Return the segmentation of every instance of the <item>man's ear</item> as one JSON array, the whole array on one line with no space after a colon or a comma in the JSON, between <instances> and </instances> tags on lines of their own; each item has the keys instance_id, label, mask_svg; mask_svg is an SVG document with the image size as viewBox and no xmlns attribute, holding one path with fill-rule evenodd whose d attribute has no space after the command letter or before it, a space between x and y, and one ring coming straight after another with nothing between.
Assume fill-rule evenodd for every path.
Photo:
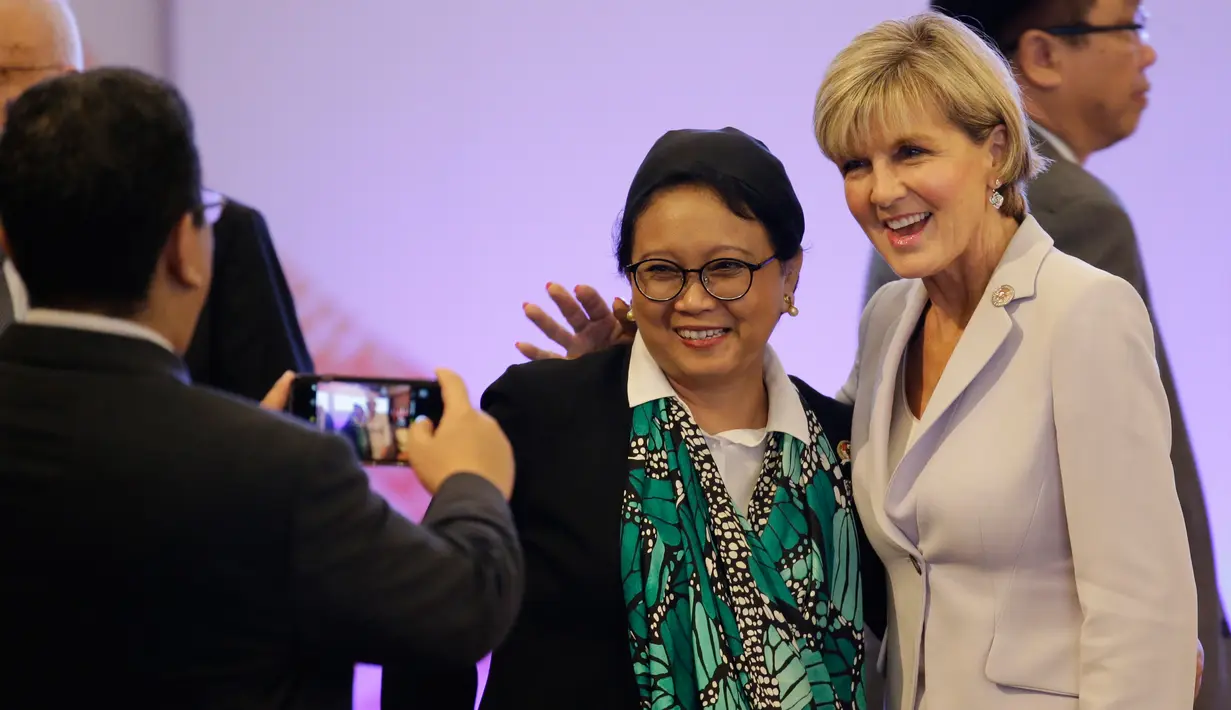
<instances>
[{"instance_id":1,"label":"man's ear","mask_svg":"<svg viewBox=\"0 0 1231 710\"><path fill-rule=\"evenodd\" d=\"M1056 38L1040 30L1032 29L1022 33L1015 56L1015 66L1020 77L1027 83L1042 90L1052 90L1061 84L1062 77L1060 65L1063 61L1063 54L1059 52Z\"/></svg>"},{"instance_id":2,"label":"man's ear","mask_svg":"<svg viewBox=\"0 0 1231 710\"><path fill-rule=\"evenodd\" d=\"M188 212L181 217L167 243L164 253L170 275L182 286L188 288L201 288L208 285L210 273L209 256L202 247L200 229L192 213Z\"/></svg>"}]
</instances>

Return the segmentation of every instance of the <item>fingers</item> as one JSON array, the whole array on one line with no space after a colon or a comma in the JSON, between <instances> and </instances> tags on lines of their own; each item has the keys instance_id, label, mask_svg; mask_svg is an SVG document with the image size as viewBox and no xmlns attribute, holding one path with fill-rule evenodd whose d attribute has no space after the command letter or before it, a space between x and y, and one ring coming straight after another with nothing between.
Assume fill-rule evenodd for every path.
<instances>
[{"instance_id":1,"label":"fingers","mask_svg":"<svg viewBox=\"0 0 1231 710\"><path fill-rule=\"evenodd\" d=\"M582 330L588 324L589 320L585 312L572 294L558 284L550 283L547 290L549 296L558 308L561 314L575 332Z\"/></svg>"},{"instance_id":2,"label":"fingers","mask_svg":"<svg viewBox=\"0 0 1231 710\"><path fill-rule=\"evenodd\" d=\"M261 407L269 410L280 411L285 410L288 402L292 385L295 375L294 371L287 371L282 374L260 403Z\"/></svg>"},{"instance_id":3,"label":"fingers","mask_svg":"<svg viewBox=\"0 0 1231 710\"><path fill-rule=\"evenodd\" d=\"M442 368L436 370L437 379L440 385L444 412L444 416L463 410L471 409L471 404L466 386L461 377L451 370Z\"/></svg>"},{"instance_id":4,"label":"fingers","mask_svg":"<svg viewBox=\"0 0 1231 710\"><path fill-rule=\"evenodd\" d=\"M544 312L540 307L534 304L524 304L524 313L531 322L551 340L559 345L567 351L572 345L574 334L570 332Z\"/></svg>"},{"instance_id":5,"label":"fingers","mask_svg":"<svg viewBox=\"0 0 1231 710\"><path fill-rule=\"evenodd\" d=\"M557 353L543 349L529 343L517 342L515 346L521 354L529 360L562 359L561 355Z\"/></svg>"},{"instance_id":6,"label":"fingers","mask_svg":"<svg viewBox=\"0 0 1231 710\"><path fill-rule=\"evenodd\" d=\"M602 296L593 287L586 285L578 285L575 290L577 300L584 309L589 321L599 321L612 317L612 312L608 307Z\"/></svg>"}]
</instances>

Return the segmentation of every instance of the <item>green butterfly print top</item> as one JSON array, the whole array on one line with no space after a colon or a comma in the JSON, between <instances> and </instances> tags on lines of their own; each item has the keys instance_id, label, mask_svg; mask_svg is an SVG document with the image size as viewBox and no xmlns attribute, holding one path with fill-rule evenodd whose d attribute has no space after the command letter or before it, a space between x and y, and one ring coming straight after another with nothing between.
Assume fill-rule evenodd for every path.
<instances>
[{"instance_id":1,"label":"green butterfly print top","mask_svg":"<svg viewBox=\"0 0 1231 710\"><path fill-rule=\"evenodd\" d=\"M699 428L676 398L663 398L634 408L629 457L630 476L623 503L621 543L623 585L629 616L629 640L642 709L655 710L865 709L863 619L858 536L848 473L806 402L811 442L802 442L789 435L772 432L761 474L746 516L736 511Z\"/></svg>"}]
</instances>

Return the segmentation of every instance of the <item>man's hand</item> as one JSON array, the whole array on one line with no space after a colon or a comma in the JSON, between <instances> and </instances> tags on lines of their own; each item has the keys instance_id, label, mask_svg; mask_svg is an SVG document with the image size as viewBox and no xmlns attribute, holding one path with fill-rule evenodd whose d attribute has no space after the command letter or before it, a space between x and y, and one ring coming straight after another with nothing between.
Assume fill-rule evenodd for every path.
<instances>
[{"instance_id":1,"label":"man's hand","mask_svg":"<svg viewBox=\"0 0 1231 710\"><path fill-rule=\"evenodd\" d=\"M526 303L523 308L526 316L551 340L563 348L567 358L571 359L632 340L636 332L636 324L625 319L630 307L617 297L609 309L603 298L594 288L584 285L577 286L575 290L576 298L559 284L548 284L548 294L573 332L571 332L544 312L538 305ZM515 347L529 360L560 358L560 354L540 348L531 344L518 342Z\"/></svg>"},{"instance_id":2,"label":"man's hand","mask_svg":"<svg viewBox=\"0 0 1231 710\"><path fill-rule=\"evenodd\" d=\"M464 381L452 371L441 369L436 372L441 389L444 409L439 425L435 426L426 418L417 419L408 431L406 453L409 463L428 492L434 495L446 479L457 473L471 473L487 479L501 491L507 500L511 495L514 478L514 457L510 443L497 422L485 412L472 407Z\"/></svg>"},{"instance_id":3,"label":"man's hand","mask_svg":"<svg viewBox=\"0 0 1231 710\"><path fill-rule=\"evenodd\" d=\"M266 409L276 411L284 411L288 403L292 384L296 374L292 371L287 371L277 380L271 389L261 401L260 406Z\"/></svg>"}]
</instances>

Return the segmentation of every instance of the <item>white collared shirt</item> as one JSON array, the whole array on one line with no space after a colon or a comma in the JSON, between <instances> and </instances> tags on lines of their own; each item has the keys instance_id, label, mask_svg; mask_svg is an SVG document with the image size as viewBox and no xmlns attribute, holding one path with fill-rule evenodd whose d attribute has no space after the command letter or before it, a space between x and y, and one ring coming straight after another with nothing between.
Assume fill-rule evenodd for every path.
<instances>
[{"instance_id":1,"label":"white collared shirt","mask_svg":"<svg viewBox=\"0 0 1231 710\"><path fill-rule=\"evenodd\" d=\"M1072 149L1061 139L1053 133L1036 122L1032 122L1031 127L1052 145L1060 156L1068 161L1079 165L1080 163Z\"/></svg>"},{"instance_id":2,"label":"white collared shirt","mask_svg":"<svg viewBox=\"0 0 1231 710\"><path fill-rule=\"evenodd\" d=\"M3 265L4 275L9 288L12 302L14 322L30 325L76 329L147 340L173 353L175 349L166 338L152 329L129 320L93 314L53 309L29 309L28 294L24 282L16 270L11 259L6 259Z\"/></svg>"},{"instance_id":3,"label":"white collared shirt","mask_svg":"<svg viewBox=\"0 0 1231 710\"><path fill-rule=\"evenodd\" d=\"M93 314L59 310L34 308L29 310L24 320L24 324L31 325L74 329L127 337L149 341L173 353L175 349L164 336L141 324L128 320Z\"/></svg>"},{"instance_id":4,"label":"white collared shirt","mask_svg":"<svg viewBox=\"0 0 1231 710\"><path fill-rule=\"evenodd\" d=\"M772 348L767 344L764 357L764 373L769 408L766 427L762 429L738 429L715 433L703 432L711 454L737 510L746 511L754 492L762 470L769 432L786 433L803 442L810 442L807 417L798 392ZM652 356L638 333L635 337L630 358L627 389L630 408L666 397L674 397L687 409Z\"/></svg>"}]
</instances>

